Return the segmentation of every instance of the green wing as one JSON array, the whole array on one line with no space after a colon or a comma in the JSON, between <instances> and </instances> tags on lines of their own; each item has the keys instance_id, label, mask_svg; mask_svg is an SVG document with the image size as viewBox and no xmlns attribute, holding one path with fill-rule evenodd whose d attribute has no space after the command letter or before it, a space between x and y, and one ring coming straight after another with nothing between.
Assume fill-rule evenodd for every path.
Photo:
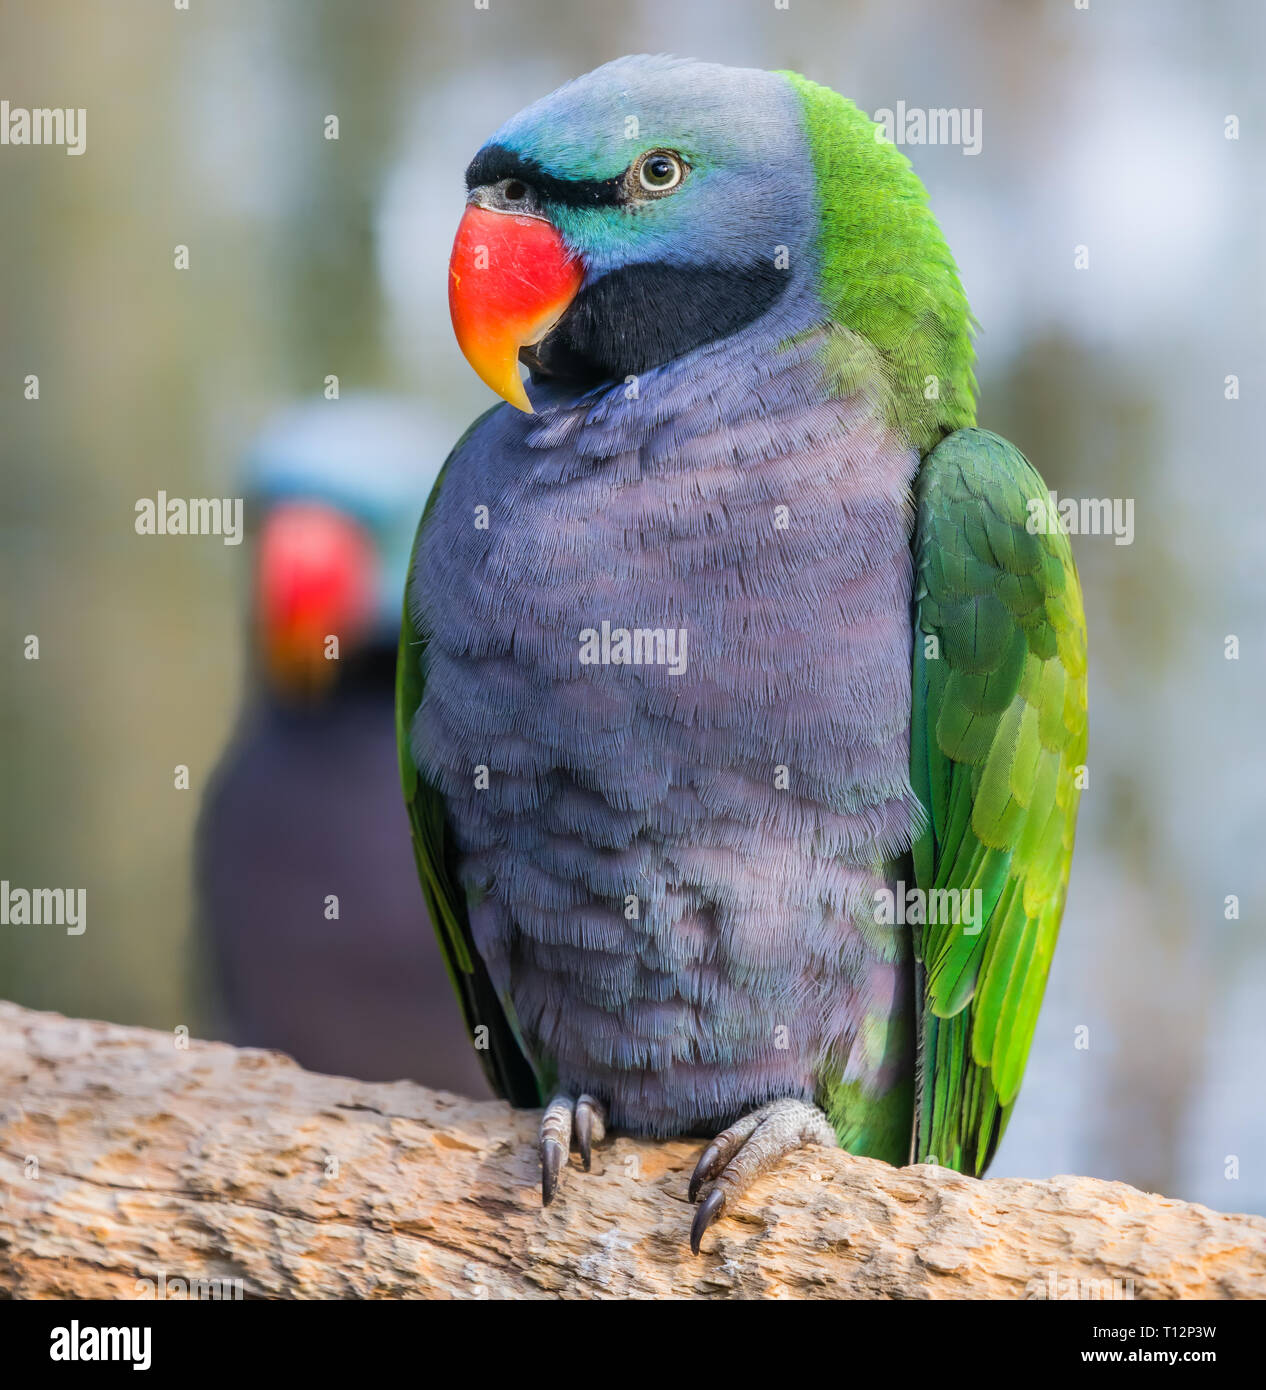
<instances>
[{"instance_id":1,"label":"green wing","mask_svg":"<svg viewBox=\"0 0 1266 1390\"><path fill-rule=\"evenodd\" d=\"M476 421L461 439L437 478L415 537L404 604L396 681L396 732L403 791L411 825L413 846L424 898L448 972L489 1082L500 1096L519 1106L534 1107L542 1103L541 1088L517 1029L509 1001L499 996L475 947L469 923L465 896L458 883L455 865L455 846L442 795L422 777L412 755L410 731L425 690L426 641L413 620L408 596L424 531L450 463L456 458L480 421Z\"/></svg>"},{"instance_id":2,"label":"green wing","mask_svg":"<svg viewBox=\"0 0 1266 1390\"><path fill-rule=\"evenodd\" d=\"M946 898L937 922L918 929L920 1058L913 1155L977 1175L984 1170L996 1149L1020 1087L1063 910L1087 740L1085 625L1079 584L1068 538L1048 522L1047 489L1023 455L1003 439L979 429L964 429L949 436L926 458L918 479L911 780L930 817L914 848L915 879L922 890L980 890L978 929L946 921ZM1027 529L1034 514L1048 527Z\"/></svg>"}]
</instances>

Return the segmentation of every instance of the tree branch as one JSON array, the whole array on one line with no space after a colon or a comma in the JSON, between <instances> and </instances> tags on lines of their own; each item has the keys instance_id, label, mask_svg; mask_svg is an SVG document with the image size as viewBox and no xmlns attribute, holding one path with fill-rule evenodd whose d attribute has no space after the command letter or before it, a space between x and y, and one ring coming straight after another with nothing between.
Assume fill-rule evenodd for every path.
<instances>
[{"instance_id":1,"label":"tree branch","mask_svg":"<svg viewBox=\"0 0 1266 1390\"><path fill-rule=\"evenodd\" d=\"M247 1297L1007 1297L1123 1296L1166 1298L1266 1296L1266 1218L1222 1214L1090 1178L978 1181L926 1166L903 1170L825 1150L806 1151L752 1189L738 1211L713 1227L698 1260L688 1254L686 1184L699 1144L615 1138L596 1152L590 1175L573 1163L550 1210L541 1211L534 1145L535 1115L401 1083L374 1085L308 1073L280 1055L195 1042L182 1049L171 1035L0 1006L0 1293L8 1296L137 1298L154 1290L181 1293L177 1280L223 1280Z\"/></svg>"}]
</instances>

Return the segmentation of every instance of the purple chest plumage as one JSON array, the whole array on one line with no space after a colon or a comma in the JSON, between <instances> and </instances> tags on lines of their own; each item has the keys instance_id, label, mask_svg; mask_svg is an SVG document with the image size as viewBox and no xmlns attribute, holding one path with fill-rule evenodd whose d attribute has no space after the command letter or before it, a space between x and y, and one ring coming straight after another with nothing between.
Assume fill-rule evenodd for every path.
<instances>
[{"instance_id":1,"label":"purple chest plumage","mask_svg":"<svg viewBox=\"0 0 1266 1390\"><path fill-rule=\"evenodd\" d=\"M828 401L819 386L814 344L776 352L744 344L713 349L642 381L639 400L617 387L602 399L523 416L504 408L484 420L451 463L421 547L413 592L429 636L426 695L412 732L420 767L445 796L458 844L476 942L496 982L510 995L529 1047L557 1067L560 1087L599 1095L618 1124L662 1134L709 1124L774 1095L812 1095L825 1058L858 1072L865 1021L893 1008L910 964L873 926L873 896L889 861L909 848L915 812L908 779L910 686L910 484L918 461L857 401Z\"/></svg>"}]
</instances>

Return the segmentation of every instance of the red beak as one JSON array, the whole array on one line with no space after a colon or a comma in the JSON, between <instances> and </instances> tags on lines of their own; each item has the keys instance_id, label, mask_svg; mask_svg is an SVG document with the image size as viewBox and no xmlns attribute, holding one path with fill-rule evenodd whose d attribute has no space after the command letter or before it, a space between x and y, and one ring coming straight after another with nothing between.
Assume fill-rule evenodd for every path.
<instances>
[{"instance_id":1,"label":"red beak","mask_svg":"<svg viewBox=\"0 0 1266 1390\"><path fill-rule=\"evenodd\" d=\"M452 321L460 349L481 379L506 401L528 414L533 411L518 370L519 349L538 343L557 322L576 295L583 277L583 265L568 249L556 228L545 219L495 210L469 204L458 227L450 262L449 297Z\"/></svg>"}]
</instances>

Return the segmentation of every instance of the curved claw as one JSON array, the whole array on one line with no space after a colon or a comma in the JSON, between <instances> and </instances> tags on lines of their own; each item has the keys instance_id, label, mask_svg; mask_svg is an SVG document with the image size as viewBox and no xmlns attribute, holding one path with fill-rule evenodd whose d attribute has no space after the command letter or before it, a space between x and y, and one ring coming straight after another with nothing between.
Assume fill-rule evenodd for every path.
<instances>
[{"instance_id":1,"label":"curved claw","mask_svg":"<svg viewBox=\"0 0 1266 1390\"><path fill-rule=\"evenodd\" d=\"M726 1210L727 1200L732 1204L752 1183L787 1154L809 1143L833 1147L838 1139L825 1114L815 1105L800 1098L786 1097L769 1102L752 1111L715 1137L700 1157L689 1184L689 1197L693 1202L706 1182L714 1184L694 1217L690 1238L691 1252L698 1254L703 1233Z\"/></svg>"},{"instance_id":2,"label":"curved claw","mask_svg":"<svg viewBox=\"0 0 1266 1390\"><path fill-rule=\"evenodd\" d=\"M763 1107L750 1113L716 1135L701 1155L690 1181L688 1195L691 1202L695 1201L703 1184L718 1177L760 1123L768 1107Z\"/></svg>"},{"instance_id":3,"label":"curved claw","mask_svg":"<svg viewBox=\"0 0 1266 1390\"><path fill-rule=\"evenodd\" d=\"M552 1138L542 1141L540 1149L542 1192L542 1205L548 1207L556 1194L560 1175L566 1156L566 1151L562 1145Z\"/></svg>"},{"instance_id":4,"label":"curved claw","mask_svg":"<svg viewBox=\"0 0 1266 1390\"><path fill-rule=\"evenodd\" d=\"M548 1206L556 1194L560 1175L569 1153L573 1124L573 1103L567 1096L556 1096L547 1108L542 1120L539 1133L539 1149L541 1168L543 1205Z\"/></svg>"},{"instance_id":5,"label":"curved claw","mask_svg":"<svg viewBox=\"0 0 1266 1390\"><path fill-rule=\"evenodd\" d=\"M585 1171L590 1171L592 1154L592 1140L591 1119L588 1111L583 1111L578 1108L575 1117L575 1136L583 1167Z\"/></svg>"},{"instance_id":6,"label":"curved claw","mask_svg":"<svg viewBox=\"0 0 1266 1390\"><path fill-rule=\"evenodd\" d=\"M711 1142L700 1157L691 1177L688 1190L688 1201L694 1203L703 1184L713 1178L720 1169L725 1149L719 1137Z\"/></svg>"},{"instance_id":7,"label":"curved claw","mask_svg":"<svg viewBox=\"0 0 1266 1390\"><path fill-rule=\"evenodd\" d=\"M601 1106L593 1097L586 1094L579 1097L576 1103L574 1118L575 1137L585 1171L591 1171L592 1144L601 1142L605 1136L604 1116Z\"/></svg>"},{"instance_id":8,"label":"curved claw","mask_svg":"<svg viewBox=\"0 0 1266 1390\"><path fill-rule=\"evenodd\" d=\"M548 1207L557 1192L560 1176L567 1162L573 1138L579 1148L585 1170L590 1170L593 1144L601 1144L606 1135L606 1113L602 1103L586 1093L575 1100L563 1092L555 1096L546 1109L539 1130L539 1151L541 1171L543 1205Z\"/></svg>"},{"instance_id":9,"label":"curved claw","mask_svg":"<svg viewBox=\"0 0 1266 1390\"><path fill-rule=\"evenodd\" d=\"M699 1207L693 1219L690 1235L690 1246L692 1254L697 1256L700 1252L700 1246L703 1235L711 1224L720 1217L724 1210L726 1199L724 1189L714 1188Z\"/></svg>"}]
</instances>

